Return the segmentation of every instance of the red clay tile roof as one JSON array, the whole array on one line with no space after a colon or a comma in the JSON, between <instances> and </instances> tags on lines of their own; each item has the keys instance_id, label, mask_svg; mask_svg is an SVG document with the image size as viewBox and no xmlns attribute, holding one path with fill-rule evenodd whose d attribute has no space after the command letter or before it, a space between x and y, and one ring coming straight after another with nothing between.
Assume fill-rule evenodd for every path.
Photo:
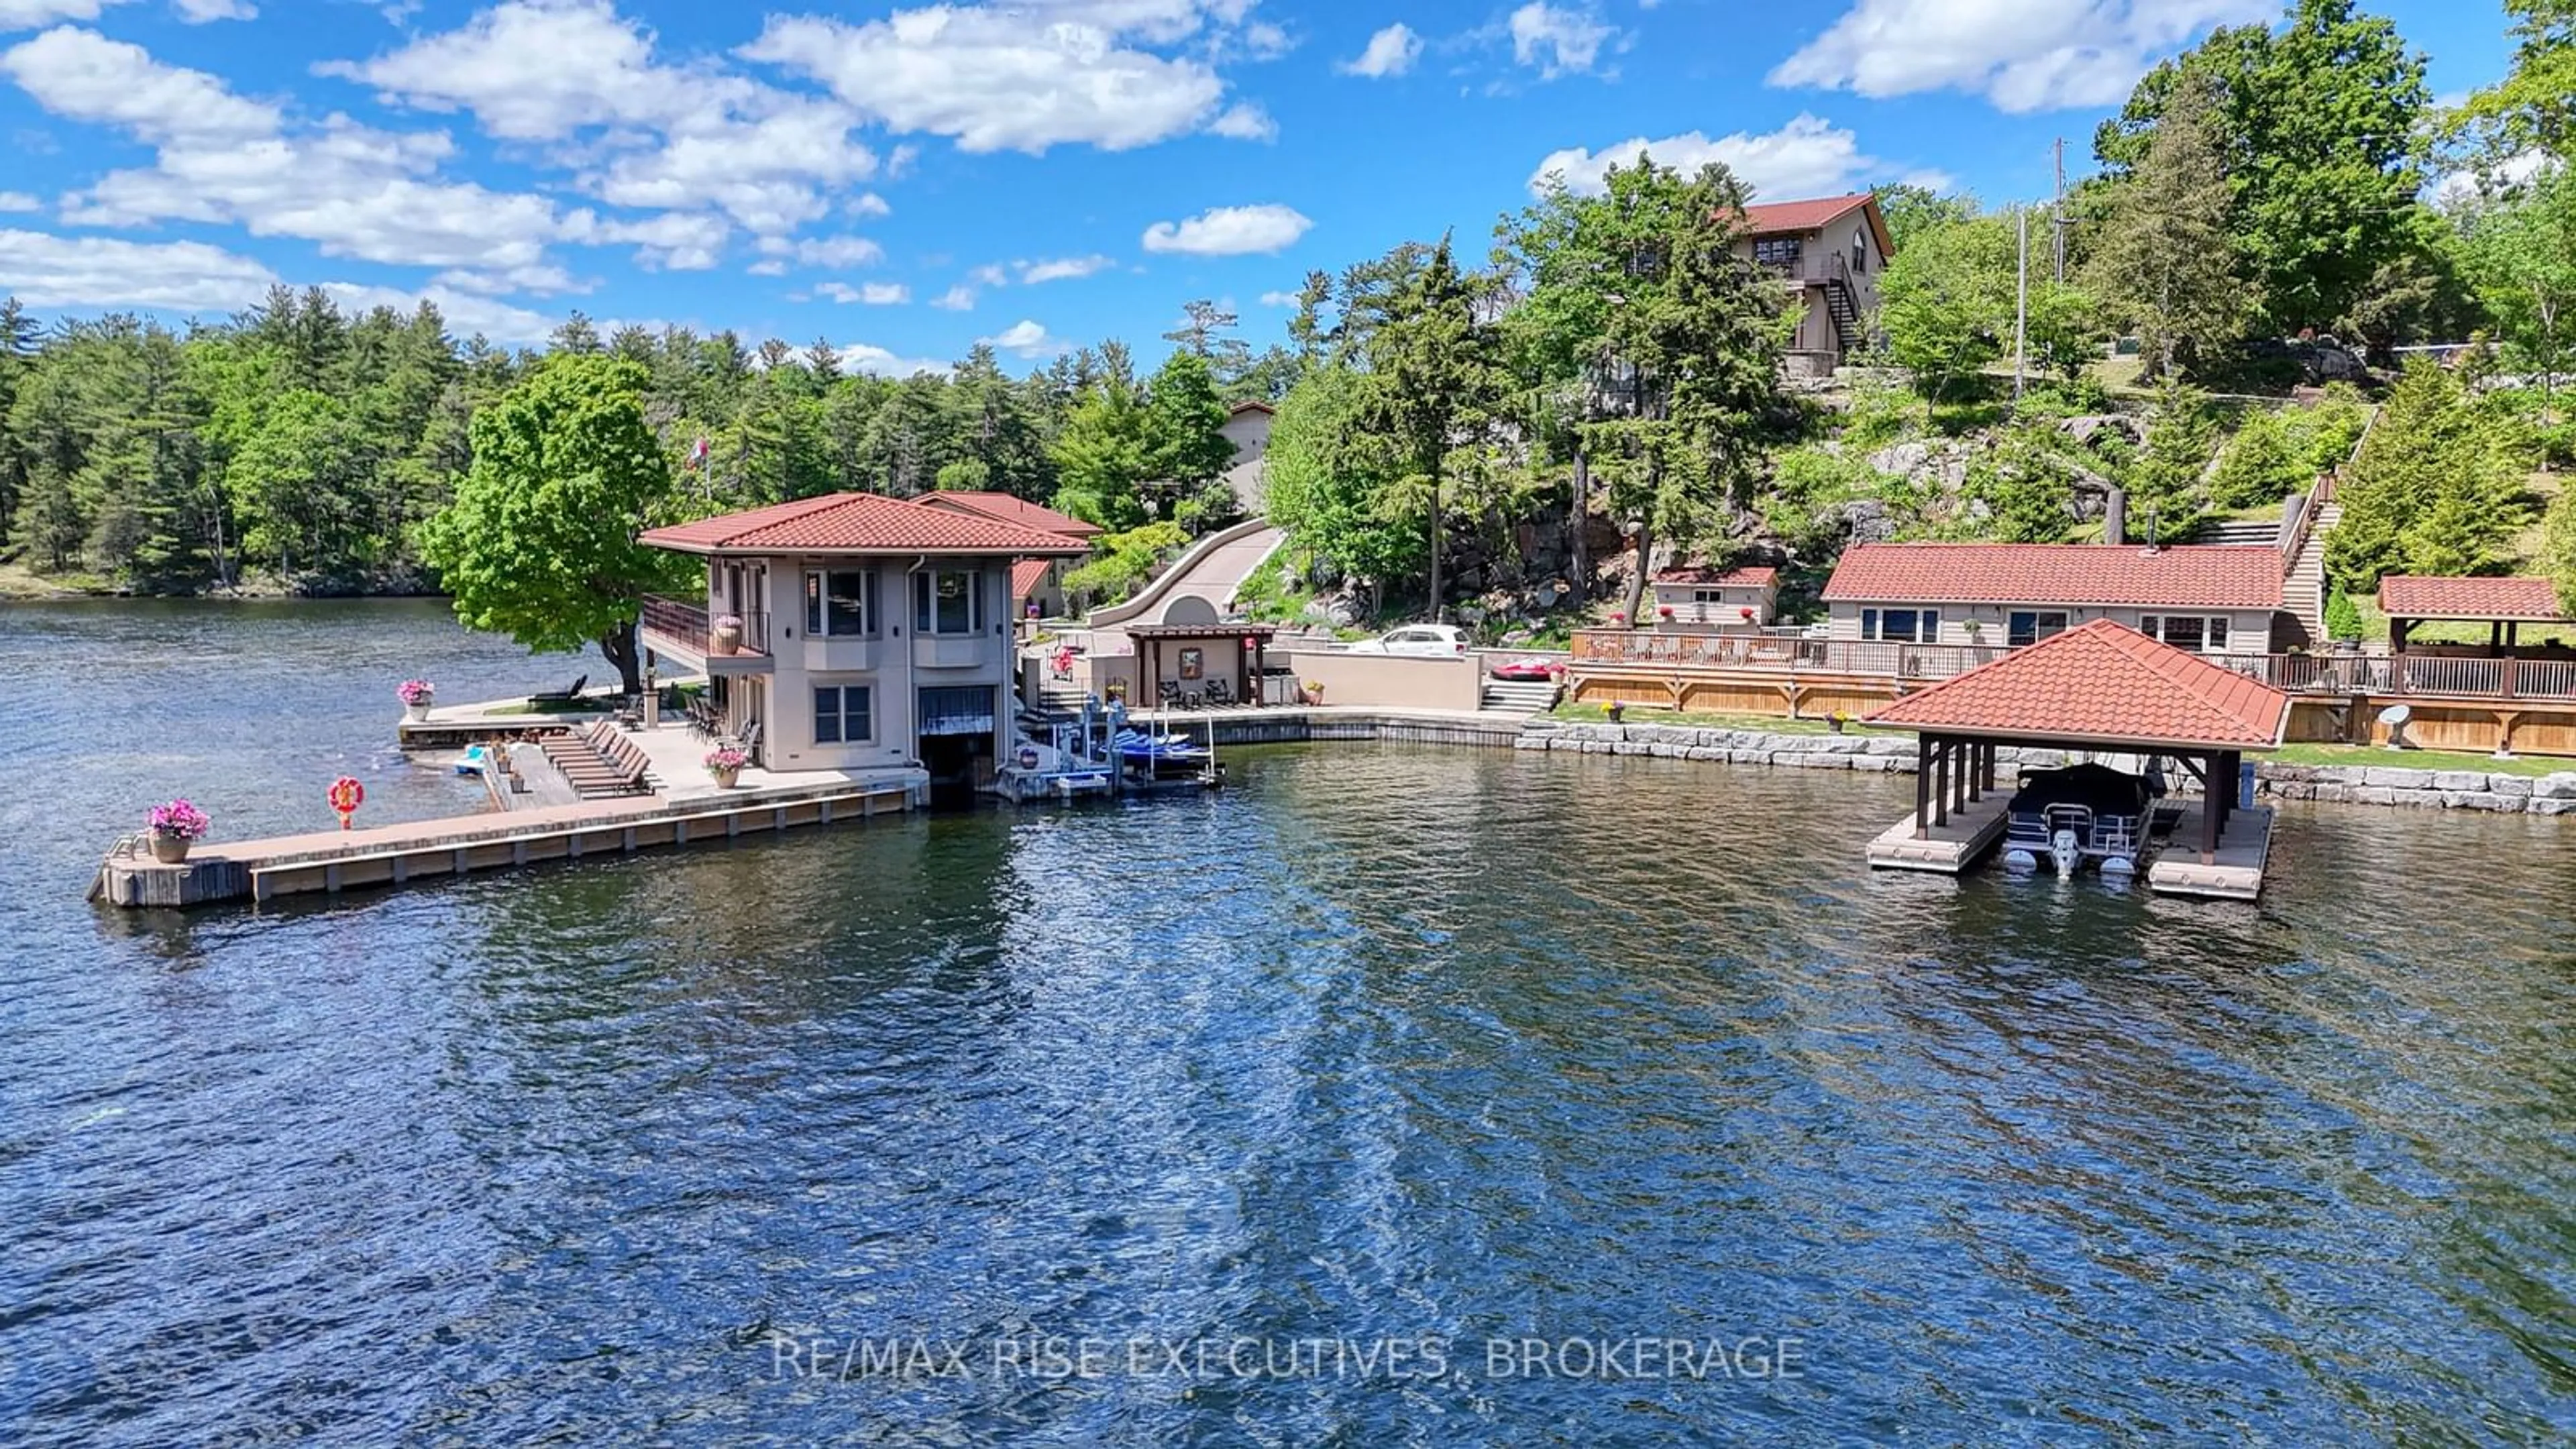
<instances>
[{"instance_id":1,"label":"red clay tile roof","mask_svg":"<svg viewBox=\"0 0 2576 1449\"><path fill-rule=\"evenodd\" d=\"M1747 229L1756 234L1812 230L1828 224L1869 201L1871 194L1864 192L1830 197L1757 204L1746 207Z\"/></svg>"},{"instance_id":2,"label":"red clay tile roof","mask_svg":"<svg viewBox=\"0 0 2576 1449\"><path fill-rule=\"evenodd\" d=\"M1229 418L1252 410L1275 415L1276 411L1275 406L1266 401L1255 399L1245 399L1229 405Z\"/></svg>"},{"instance_id":3,"label":"red clay tile roof","mask_svg":"<svg viewBox=\"0 0 2576 1449\"><path fill-rule=\"evenodd\" d=\"M1003 492L971 490L967 491L942 491L922 495L912 501L924 506L962 509L998 522L1085 538L1103 533L1101 527Z\"/></svg>"},{"instance_id":4,"label":"red clay tile roof","mask_svg":"<svg viewBox=\"0 0 2576 1449\"><path fill-rule=\"evenodd\" d=\"M1043 559L1027 559L1014 563L1011 572L1011 599L1022 600L1030 597L1045 578L1050 562Z\"/></svg>"},{"instance_id":5,"label":"red clay tile roof","mask_svg":"<svg viewBox=\"0 0 2576 1449\"><path fill-rule=\"evenodd\" d=\"M2379 608L2384 615L2412 619L2566 622L2553 582L2543 577L2514 577L2387 576L2380 581Z\"/></svg>"},{"instance_id":6,"label":"red clay tile roof","mask_svg":"<svg viewBox=\"0 0 2576 1449\"><path fill-rule=\"evenodd\" d=\"M2098 620L2022 648L1868 714L1865 723L1929 731L2127 746L2271 749L2279 744L2289 709L2288 695L2251 678L2154 640L2111 620Z\"/></svg>"},{"instance_id":7,"label":"red clay tile roof","mask_svg":"<svg viewBox=\"0 0 2576 1449\"><path fill-rule=\"evenodd\" d=\"M2229 546L2182 546L2150 551L2142 547L2063 544L1894 543L1857 545L1846 551L1820 596L1828 602L1959 603L2279 609L2283 603L2279 554L2268 548Z\"/></svg>"},{"instance_id":8,"label":"red clay tile roof","mask_svg":"<svg viewBox=\"0 0 2576 1449\"><path fill-rule=\"evenodd\" d=\"M1772 567L1746 567L1722 570L1701 566L1688 566L1665 570L1655 575L1655 583L1692 584L1714 586L1758 587L1774 583L1779 570Z\"/></svg>"},{"instance_id":9,"label":"red clay tile roof","mask_svg":"<svg viewBox=\"0 0 2576 1449\"><path fill-rule=\"evenodd\" d=\"M913 502L875 494L842 493L759 508L649 531L641 536L648 545L695 553L776 554L816 553L967 554L1039 557L1079 557L1090 551L1086 543L1058 534L996 522L965 511L925 507Z\"/></svg>"}]
</instances>

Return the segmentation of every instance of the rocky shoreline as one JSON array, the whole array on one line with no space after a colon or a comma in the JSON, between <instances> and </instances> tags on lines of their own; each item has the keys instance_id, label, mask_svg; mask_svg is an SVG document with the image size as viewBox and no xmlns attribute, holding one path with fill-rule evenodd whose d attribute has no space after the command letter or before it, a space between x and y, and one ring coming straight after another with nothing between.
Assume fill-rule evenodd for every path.
<instances>
[{"instance_id":1,"label":"rocky shoreline","mask_svg":"<svg viewBox=\"0 0 2576 1449\"><path fill-rule=\"evenodd\" d=\"M1911 774L1916 767L1916 745L1911 736L1875 734L1815 734L1674 725L1589 723L1534 719L1524 726L1514 748L1684 759L1702 762ZM2576 769L2543 775L2417 769L2379 764L2324 766L2259 762L2257 794L2288 800L2552 815L2576 814ZM2065 763L2066 751L2005 748L1997 756L2006 768L2046 768Z\"/></svg>"}]
</instances>

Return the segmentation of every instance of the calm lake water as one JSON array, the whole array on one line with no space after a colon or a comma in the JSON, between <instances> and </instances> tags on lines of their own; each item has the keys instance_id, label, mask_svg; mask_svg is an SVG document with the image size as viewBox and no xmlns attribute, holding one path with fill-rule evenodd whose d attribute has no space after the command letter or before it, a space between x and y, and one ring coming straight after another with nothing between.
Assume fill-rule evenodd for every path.
<instances>
[{"instance_id":1,"label":"calm lake water","mask_svg":"<svg viewBox=\"0 0 2576 1449\"><path fill-rule=\"evenodd\" d=\"M375 821L454 809L472 795L389 751L396 680L424 673L452 700L565 683L582 667L462 634L435 604L0 606L0 940L0 1441L24 1443L917 1441L931 1443L2536 1443L2576 1435L2576 823L2294 806L2261 907L2185 905L2079 884L1870 876L1860 846L1910 801L1903 779L1355 744L1237 752L1221 796L1053 814L979 813L501 876L259 914L102 915L79 900L98 852L157 799L192 793L230 836L327 825L323 786L356 773ZM1750 1348L1723 1361L1624 1358L1609 1379L1563 1341L1643 1338ZM917 1336L932 1356L874 1365L851 1345ZM1546 1339L1558 1378L1538 1377L1520 1339Z\"/></svg>"}]
</instances>

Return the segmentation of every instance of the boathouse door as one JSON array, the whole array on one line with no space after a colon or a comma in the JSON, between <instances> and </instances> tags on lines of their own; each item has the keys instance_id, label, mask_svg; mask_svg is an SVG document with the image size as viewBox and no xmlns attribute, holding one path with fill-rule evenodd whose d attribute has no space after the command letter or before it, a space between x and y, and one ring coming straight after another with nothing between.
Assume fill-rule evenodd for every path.
<instances>
[{"instance_id":1,"label":"boathouse door","mask_svg":"<svg viewBox=\"0 0 2576 1449\"><path fill-rule=\"evenodd\" d=\"M932 806L943 808L972 804L978 792L990 783L995 766L994 744L997 722L993 686L940 686L919 688L917 695L917 754L930 777Z\"/></svg>"}]
</instances>

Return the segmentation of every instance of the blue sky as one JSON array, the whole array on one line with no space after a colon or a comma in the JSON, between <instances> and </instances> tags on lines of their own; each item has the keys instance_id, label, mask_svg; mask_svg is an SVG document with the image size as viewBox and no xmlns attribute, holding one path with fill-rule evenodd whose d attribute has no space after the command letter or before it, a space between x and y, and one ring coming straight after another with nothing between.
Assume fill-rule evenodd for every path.
<instances>
[{"instance_id":1,"label":"blue sky","mask_svg":"<svg viewBox=\"0 0 2576 1449\"><path fill-rule=\"evenodd\" d=\"M273 280L328 285L349 306L434 298L457 333L533 342L566 313L834 343L880 371L948 360L987 338L1018 368L1074 344L1124 337L1150 359L1188 298L1227 300L1256 344L1275 338L1299 279L1449 228L1481 253L1497 214L1525 203L1534 174L1558 166L1580 186L1642 139L1665 161L1726 160L1774 201L1914 178L2000 200L2046 192L2051 138L2066 137L2071 177L2089 167L2089 132L2148 65L2219 24L2273 16L2268 0L1823 0L1811 7L1702 0L1525 0L1491 6L1263 5L1257 0L999 0L912 9L532 0L493 5L354 0L0 0L0 285L47 314L124 309L217 316L255 300ZM2493 5L2407 0L2382 8L2431 59L2434 89L2455 96L2502 73L2508 48Z\"/></svg>"}]
</instances>

